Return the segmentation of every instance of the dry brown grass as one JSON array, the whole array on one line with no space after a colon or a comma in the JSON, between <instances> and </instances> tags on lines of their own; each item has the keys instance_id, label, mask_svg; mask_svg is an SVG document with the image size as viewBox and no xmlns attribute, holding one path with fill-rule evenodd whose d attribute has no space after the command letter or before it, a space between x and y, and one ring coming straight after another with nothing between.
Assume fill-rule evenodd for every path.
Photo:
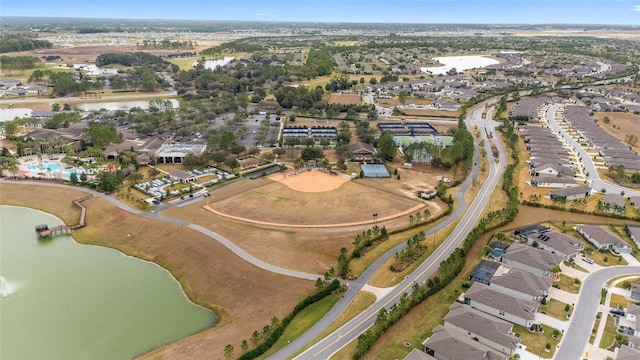
<instances>
[{"instance_id":1,"label":"dry brown grass","mask_svg":"<svg viewBox=\"0 0 640 360\"><path fill-rule=\"evenodd\" d=\"M345 94L331 93L328 99L327 98L327 103L331 104L354 105L359 105L363 103L362 96L354 94Z\"/></svg>"},{"instance_id":2,"label":"dry brown grass","mask_svg":"<svg viewBox=\"0 0 640 360\"><path fill-rule=\"evenodd\" d=\"M617 138L625 144L629 145L624 140L627 135L632 134L639 136L640 122L640 116L632 113L618 112L598 112L594 114L594 118L598 121L599 126L611 135ZM640 151L640 140L638 140L633 148L636 152ZM603 120L607 116L610 120L610 124L605 124Z\"/></svg>"},{"instance_id":3,"label":"dry brown grass","mask_svg":"<svg viewBox=\"0 0 640 360\"><path fill-rule=\"evenodd\" d=\"M116 248L129 255L152 261L169 270L181 284L185 292L193 301L215 310L221 316L219 325L149 353L145 357L178 359L191 358L223 358L223 346L229 343L237 343L244 338L248 339L254 330L261 329L274 316L282 318L288 314L299 300L313 291L313 283L273 274L259 269L243 261L217 242L201 234L185 228L130 214L118 209L98 198L93 198L85 202L88 208L88 227L74 232L74 238L79 242ZM82 193L72 190L48 188L44 191L39 186L1 184L2 204L19 204L53 213L69 223L77 223L78 209L71 207L71 200L82 197Z\"/></svg>"}]
</instances>

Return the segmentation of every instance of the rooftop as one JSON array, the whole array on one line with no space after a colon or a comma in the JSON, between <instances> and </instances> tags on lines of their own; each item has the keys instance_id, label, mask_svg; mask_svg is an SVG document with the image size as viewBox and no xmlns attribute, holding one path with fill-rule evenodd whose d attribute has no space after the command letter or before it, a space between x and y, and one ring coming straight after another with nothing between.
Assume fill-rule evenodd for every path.
<instances>
[{"instance_id":1,"label":"rooftop","mask_svg":"<svg viewBox=\"0 0 640 360\"><path fill-rule=\"evenodd\" d=\"M475 281L465 294L465 299L469 299L475 302L486 305L523 319L530 320L535 320L535 313L539 305L538 302L521 299L493 289L488 286Z\"/></svg>"}]
</instances>

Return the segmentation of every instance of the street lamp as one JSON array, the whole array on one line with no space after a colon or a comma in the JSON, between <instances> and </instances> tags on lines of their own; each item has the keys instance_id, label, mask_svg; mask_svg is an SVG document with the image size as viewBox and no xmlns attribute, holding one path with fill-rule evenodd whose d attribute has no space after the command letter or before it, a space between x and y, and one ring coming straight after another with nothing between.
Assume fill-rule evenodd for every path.
<instances>
[{"instance_id":1,"label":"street lamp","mask_svg":"<svg viewBox=\"0 0 640 360\"><path fill-rule=\"evenodd\" d=\"M207 192L208 193L203 194L203 196L206 200L206 205L208 208L209 204L209 199L211 196L211 194Z\"/></svg>"},{"instance_id":2,"label":"street lamp","mask_svg":"<svg viewBox=\"0 0 640 360\"><path fill-rule=\"evenodd\" d=\"M373 213L374 224L376 222L377 222L378 213Z\"/></svg>"}]
</instances>

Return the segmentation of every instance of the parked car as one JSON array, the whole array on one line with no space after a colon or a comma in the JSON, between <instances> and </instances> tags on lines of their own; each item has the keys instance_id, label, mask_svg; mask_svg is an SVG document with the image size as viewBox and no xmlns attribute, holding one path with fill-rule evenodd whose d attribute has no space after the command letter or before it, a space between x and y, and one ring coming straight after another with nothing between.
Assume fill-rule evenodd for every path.
<instances>
[{"instance_id":1,"label":"parked car","mask_svg":"<svg viewBox=\"0 0 640 360\"><path fill-rule=\"evenodd\" d=\"M594 264L594 260L591 260L593 259L583 257L582 259L583 261L588 263L590 264Z\"/></svg>"},{"instance_id":2,"label":"parked car","mask_svg":"<svg viewBox=\"0 0 640 360\"><path fill-rule=\"evenodd\" d=\"M624 316L625 314L625 312L623 308L617 308L613 309L614 308L610 309L610 313L615 315Z\"/></svg>"}]
</instances>

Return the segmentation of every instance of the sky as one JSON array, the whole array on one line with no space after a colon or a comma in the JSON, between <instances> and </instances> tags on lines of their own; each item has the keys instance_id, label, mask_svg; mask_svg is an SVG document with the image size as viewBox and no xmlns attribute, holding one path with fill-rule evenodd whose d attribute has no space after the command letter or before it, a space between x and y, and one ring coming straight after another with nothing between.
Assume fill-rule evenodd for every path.
<instances>
[{"instance_id":1,"label":"sky","mask_svg":"<svg viewBox=\"0 0 640 360\"><path fill-rule=\"evenodd\" d=\"M271 21L316 22L372 22L395 23L462 23L485 24L591 24L640 25L640 0L261 0L125 0L0 0L0 16L13 16L158 19Z\"/></svg>"}]
</instances>

